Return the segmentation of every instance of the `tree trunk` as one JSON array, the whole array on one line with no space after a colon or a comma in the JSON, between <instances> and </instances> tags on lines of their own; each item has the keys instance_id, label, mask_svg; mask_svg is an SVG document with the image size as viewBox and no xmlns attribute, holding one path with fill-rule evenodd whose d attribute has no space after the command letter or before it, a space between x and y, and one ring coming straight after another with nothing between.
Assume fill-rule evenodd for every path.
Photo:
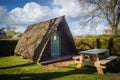
<instances>
[{"instance_id":1,"label":"tree trunk","mask_svg":"<svg viewBox=\"0 0 120 80\"><path fill-rule=\"evenodd\" d=\"M117 25L116 25L112 27L112 33L115 37L116 36L118 35L117 30Z\"/></svg>"}]
</instances>

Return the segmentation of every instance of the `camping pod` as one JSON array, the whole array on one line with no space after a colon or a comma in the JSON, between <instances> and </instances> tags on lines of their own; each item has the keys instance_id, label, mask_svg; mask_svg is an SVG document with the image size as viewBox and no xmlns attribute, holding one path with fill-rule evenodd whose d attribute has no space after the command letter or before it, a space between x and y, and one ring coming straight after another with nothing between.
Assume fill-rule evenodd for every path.
<instances>
[{"instance_id":1,"label":"camping pod","mask_svg":"<svg viewBox=\"0 0 120 80\"><path fill-rule=\"evenodd\" d=\"M39 63L44 64L54 62L61 60L68 59L68 58L72 58L73 55L76 54L76 48L74 42L73 37L71 33L67 23L65 19L65 16L60 16L62 17L59 17L49 20L41 22L36 24L30 25L27 29L23 34L20 39L16 47L14 52L15 52L16 55L19 55L23 57L24 58L33 60L35 62L41 62Z\"/></svg>"}]
</instances>

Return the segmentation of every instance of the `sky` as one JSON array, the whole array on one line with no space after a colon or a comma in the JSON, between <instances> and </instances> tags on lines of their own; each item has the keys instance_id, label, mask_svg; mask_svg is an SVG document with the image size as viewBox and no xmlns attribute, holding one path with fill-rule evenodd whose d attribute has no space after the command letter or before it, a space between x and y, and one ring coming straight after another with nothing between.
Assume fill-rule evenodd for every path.
<instances>
[{"instance_id":1,"label":"sky","mask_svg":"<svg viewBox=\"0 0 120 80\"><path fill-rule=\"evenodd\" d=\"M65 17L68 23L70 29L73 35L74 36L78 36L88 34L89 30L89 27L88 27L84 30L79 27L81 27L80 22L83 18L84 17L88 15L90 10L94 9L93 8L91 5L91 7L87 7L83 9L83 3L79 2L79 0L0 0L0 26L2 27L9 26L16 27L17 29L16 31L24 32L29 25L33 24L47 20L57 17L65 15ZM105 25L99 24L96 28L97 31L93 31L90 33L97 34L101 34L103 29L103 28L100 27ZM85 18L83 19L85 20Z\"/></svg>"}]
</instances>

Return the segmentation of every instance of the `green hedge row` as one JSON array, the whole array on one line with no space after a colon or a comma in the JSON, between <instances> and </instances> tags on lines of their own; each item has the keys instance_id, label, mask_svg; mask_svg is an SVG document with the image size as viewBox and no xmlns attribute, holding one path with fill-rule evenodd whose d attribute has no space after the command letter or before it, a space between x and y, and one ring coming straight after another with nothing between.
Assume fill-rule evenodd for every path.
<instances>
[{"instance_id":1,"label":"green hedge row","mask_svg":"<svg viewBox=\"0 0 120 80\"><path fill-rule=\"evenodd\" d=\"M119 55L120 55L120 38L76 38L74 39L76 47L78 51L83 50L85 50L97 48L109 49L110 50L110 54ZM0 40L0 57L14 55L14 50L18 41L19 40Z\"/></svg>"},{"instance_id":2,"label":"green hedge row","mask_svg":"<svg viewBox=\"0 0 120 80\"><path fill-rule=\"evenodd\" d=\"M0 40L0 57L7 56L14 55L14 50L18 41L19 40Z\"/></svg>"},{"instance_id":3,"label":"green hedge row","mask_svg":"<svg viewBox=\"0 0 120 80\"><path fill-rule=\"evenodd\" d=\"M83 50L85 50L97 48L109 49L110 50L110 54L119 55L120 55L120 38L76 38L74 39L76 47L78 51Z\"/></svg>"}]
</instances>

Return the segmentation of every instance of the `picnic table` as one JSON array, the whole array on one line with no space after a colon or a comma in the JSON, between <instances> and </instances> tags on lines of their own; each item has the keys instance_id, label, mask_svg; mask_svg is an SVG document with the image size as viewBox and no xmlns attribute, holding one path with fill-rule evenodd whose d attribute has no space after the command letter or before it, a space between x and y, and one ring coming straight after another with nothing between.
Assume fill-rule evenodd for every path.
<instances>
[{"instance_id":1,"label":"picnic table","mask_svg":"<svg viewBox=\"0 0 120 80\"><path fill-rule=\"evenodd\" d=\"M73 57L73 58L75 62L76 64L77 62L77 68L81 68L83 64L84 65L88 65L96 67L96 68L98 72L98 73L103 74L104 74L103 68L104 70L106 68L108 63L109 63L117 58L117 56L110 56L109 51L109 49L90 49L92 50L81 51L79 52L80 56ZM114 64L111 65L114 66Z\"/></svg>"}]
</instances>

